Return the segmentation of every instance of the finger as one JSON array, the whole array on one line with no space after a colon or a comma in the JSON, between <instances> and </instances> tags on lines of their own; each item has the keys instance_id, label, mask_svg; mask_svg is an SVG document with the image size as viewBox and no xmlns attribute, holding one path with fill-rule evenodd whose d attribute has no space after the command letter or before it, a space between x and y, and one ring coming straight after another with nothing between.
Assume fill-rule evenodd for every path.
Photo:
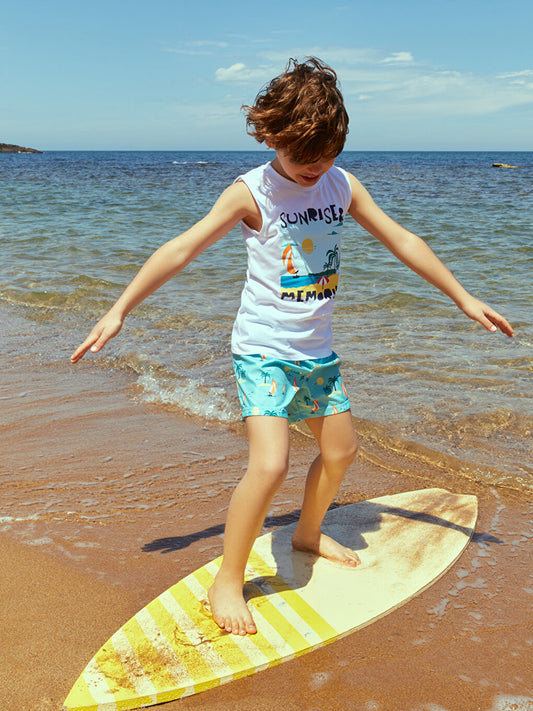
<instances>
[{"instance_id":1,"label":"finger","mask_svg":"<svg viewBox=\"0 0 533 711\"><path fill-rule=\"evenodd\" d=\"M100 351L110 338L112 338L113 334L109 334L104 331L93 344L90 348L90 351L93 353Z\"/></svg>"},{"instance_id":2,"label":"finger","mask_svg":"<svg viewBox=\"0 0 533 711\"><path fill-rule=\"evenodd\" d=\"M87 351L91 346L92 340L86 339L73 353L70 359L72 363L77 363L84 356Z\"/></svg>"},{"instance_id":3,"label":"finger","mask_svg":"<svg viewBox=\"0 0 533 711\"><path fill-rule=\"evenodd\" d=\"M83 358L83 357L89 349L89 345L85 346L81 346L76 349L72 354L70 359L72 363L76 363Z\"/></svg>"},{"instance_id":4,"label":"finger","mask_svg":"<svg viewBox=\"0 0 533 711\"><path fill-rule=\"evenodd\" d=\"M78 362L85 354L90 348L92 352L95 352L95 347L99 340L101 336L100 330L93 330L85 340L73 353L71 357L71 362L74 363ZM105 341L104 340L96 350L98 350L104 345Z\"/></svg>"},{"instance_id":5,"label":"finger","mask_svg":"<svg viewBox=\"0 0 533 711\"><path fill-rule=\"evenodd\" d=\"M496 312L490 312L485 315L490 325L488 327L490 331L494 332L500 329L501 332L510 337L513 337L514 333L513 328L505 318Z\"/></svg>"}]
</instances>

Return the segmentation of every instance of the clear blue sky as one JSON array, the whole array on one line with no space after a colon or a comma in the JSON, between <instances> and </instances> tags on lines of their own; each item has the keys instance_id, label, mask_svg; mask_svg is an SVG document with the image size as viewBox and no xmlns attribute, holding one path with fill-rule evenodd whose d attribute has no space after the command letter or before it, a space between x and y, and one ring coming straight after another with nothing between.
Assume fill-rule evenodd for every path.
<instances>
[{"instance_id":1,"label":"clear blue sky","mask_svg":"<svg viewBox=\"0 0 533 711\"><path fill-rule=\"evenodd\" d=\"M271 0L265 3L233 0L4 0L0 17L0 141L47 149L252 149L260 147L245 132L241 104L251 102L262 85L282 71L288 58L314 54L331 64L339 74L351 122L347 148L355 150L533 150L533 3L529 0L364 0Z\"/></svg>"}]
</instances>

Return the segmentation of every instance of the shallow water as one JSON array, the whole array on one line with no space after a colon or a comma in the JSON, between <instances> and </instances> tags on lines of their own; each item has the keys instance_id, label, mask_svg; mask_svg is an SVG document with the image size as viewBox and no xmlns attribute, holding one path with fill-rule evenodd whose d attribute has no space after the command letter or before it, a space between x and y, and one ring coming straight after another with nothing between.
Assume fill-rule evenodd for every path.
<instances>
[{"instance_id":1,"label":"shallow water","mask_svg":"<svg viewBox=\"0 0 533 711\"><path fill-rule=\"evenodd\" d=\"M489 333L463 316L448 299L408 270L350 219L345 225L341 282L334 319L335 349L341 356L356 425L379 441L386 455L407 447L413 456L441 462L459 474L530 491L533 480L531 437L533 418L531 378L533 337L532 234L533 153L396 153L346 152L337 163L355 174L390 215L426 239L468 289L501 311L515 325L515 339ZM3 322L22 318L27 333L0 343L13 354L47 364L67 358L157 245L186 229L206 212L223 187L241 173L271 158L270 152L58 152L0 156L0 240L3 264L0 276L0 304ZM167 403L181 411L225 422L240 418L230 363L229 338L245 273L245 250L238 228L204 254L132 314L121 334L98 359L104 368L128 370L136 380L138 398ZM492 168L494 161L516 165L514 169Z\"/></svg>"}]
</instances>

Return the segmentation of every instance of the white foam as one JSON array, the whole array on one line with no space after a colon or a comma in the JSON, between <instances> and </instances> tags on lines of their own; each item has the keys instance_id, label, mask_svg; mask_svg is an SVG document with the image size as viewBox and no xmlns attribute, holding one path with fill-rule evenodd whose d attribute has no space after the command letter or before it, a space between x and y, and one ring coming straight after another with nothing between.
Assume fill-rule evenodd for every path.
<instances>
[{"instance_id":1,"label":"white foam","mask_svg":"<svg viewBox=\"0 0 533 711\"><path fill-rule=\"evenodd\" d=\"M322 687L329 680L331 675L325 672L319 672L314 674L313 674L309 683L312 690L316 690Z\"/></svg>"},{"instance_id":2,"label":"white foam","mask_svg":"<svg viewBox=\"0 0 533 711\"><path fill-rule=\"evenodd\" d=\"M494 698L492 707L486 711L533 711L533 697L517 696L513 696L501 694L497 694Z\"/></svg>"},{"instance_id":3,"label":"white foam","mask_svg":"<svg viewBox=\"0 0 533 711\"><path fill-rule=\"evenodd\" d=\"M32 514L34 515L18 517L10 516L0 516L0 523L9 523L16 522L29 521L38 520L38 514Z\"/></svg>"},{"instance_id":4,"label":"white foam","mask_svg":"<svg viewBox=\"0 0 533 711\"><path fill-rule=\"evenodd\" d=\"M445 612L445 610L449 602L450 602L448 598L443 598L439 604L432 608L427 611L431 614L438 615L438 619L441 619Z\"/></svg>"},{"instance_id":5,"label":"white foam","mask_svg":"<svg viewBox=\"0 0 533 711\"><path fill-rule=\"evenodd\" d=\"M37 546L46 545L52 543L53 541L50 537L46 536L43 537L38 539L36 539L27 541L28 544L33 546Z\"/></svg>"},{"instance_id":6,"label":"white foam","mask_svg":"<svg viewBox=\"0 0 533 711\"><path fill-rule=\"evenodd\" d=\"M143 391L143 398L146 402L159 403L175 406L191 414L200 416L207 419L227 422L240 419L240 414L236 405L231 402L223 389L204 385L202 381L186 379L169 383L158 379L151 375L141 375L136 381Z\"/></svg>"}]
</instances>

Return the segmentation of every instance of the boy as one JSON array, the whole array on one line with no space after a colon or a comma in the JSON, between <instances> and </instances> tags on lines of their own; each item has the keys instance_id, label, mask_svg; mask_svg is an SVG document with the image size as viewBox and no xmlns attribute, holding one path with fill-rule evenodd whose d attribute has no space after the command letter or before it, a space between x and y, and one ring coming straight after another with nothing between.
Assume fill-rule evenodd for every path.
<instances>
[{"instance_id":1,"label":"boy","mask_svg":"<svg viewBox=\"0 0 533 711\"><path fill-rule=\"evenodd\" d=\"M513 335L512 328L502 316L467 292L420 238L406 230L382 212L356 178L333 164L342 150L348 129L348 118L334 71L313 57L302 64L291 59L285 72L260 93L252 107L246 107L248 132L277 152L274 160L242 176L224 191L206 217L178 237L163 245L151 256L109 312L98 323L70 358L74 364L89 350L97 352L121 330L124 319L132 309L240 222L248 253L248 271L232 336L234 365L249 442L249 468L232 495L227 518L222 566L209 593L212 615L222 629L238 635L254 634L257 629L243 596L244 571L253 542L260 531L272 498L287 474L289 449L289 422L305 419L318 444L319 454L308 471L301 513L292 541L295 549L320 555L347 566L357 567L358 555L321 533L321 522L357 450L348 398L339 373L339 360L331 349L331 314L338 283L341 227L347 212L404 263L451 298L465 314L491 330Z\"/></svg>"}]
</instances>

